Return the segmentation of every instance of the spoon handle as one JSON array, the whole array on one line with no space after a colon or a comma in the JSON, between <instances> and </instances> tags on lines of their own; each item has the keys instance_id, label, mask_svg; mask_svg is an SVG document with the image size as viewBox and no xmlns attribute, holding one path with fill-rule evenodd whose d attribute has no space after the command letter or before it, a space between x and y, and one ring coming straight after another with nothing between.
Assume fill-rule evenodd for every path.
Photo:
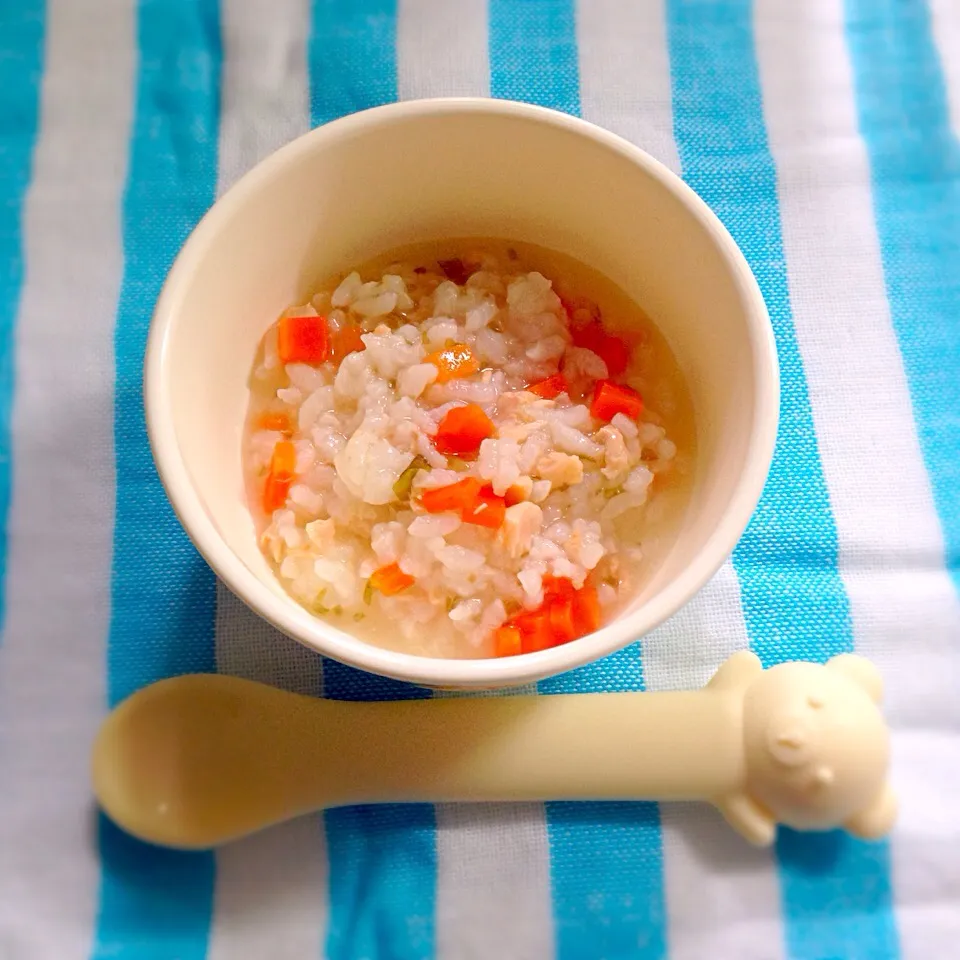
<instances>
[{"instance_id":1,"label":"spoon handle","mask_svg":"<svg viewBox=\"0 0 960 960\"><path fill-rule=\"evenodd\" d=\"M826 828L843 824L862 835L879 835L891 826L894 808L886 782L888 734L878 709L880 675L860 657L839 657L825 665L791 663L764 670L755 656L744 652L729 659L703 691L432 699L416 701L360 703L312 699L228 676L189 676L163 681L138 692L115 710L103 725L94 748L94 788L105 810L122 826L147 840L178 846L210 846L310 810L357 803L575 799L709 800L715 802L734 827L756 843L772 842L776 817L799 828Z\"/></svg>"},{"instance_id":2,"label":"spoon handle","mask_svg":"<svg viewBox=\"0 0 960 960\"><path fill-rule=\"evenodd\" d=\"M316 800L324 805L389 801L513 800L607 798L707 799L726 789L739 778L741 746L736 724L716 722L725 713L736 713L736 703L722 693L633 693L446 699L381 703L313 703L309 709L316 724Z\"/></svg>"}]
</instances>

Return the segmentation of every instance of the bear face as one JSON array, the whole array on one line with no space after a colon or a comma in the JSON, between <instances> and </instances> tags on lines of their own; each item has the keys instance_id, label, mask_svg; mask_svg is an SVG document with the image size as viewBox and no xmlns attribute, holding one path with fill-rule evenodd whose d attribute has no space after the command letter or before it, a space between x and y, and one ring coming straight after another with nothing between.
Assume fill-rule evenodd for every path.
<instances>
[{"instance_id":1,"label":"bear face","mask_svg":"<svg viewBox=\"0 0 960 960\"><path fill-rule=\"evenodd\" d=\"M880 694L879 676L868 662L845 654L825 665L786 662L757 675L745 692L743 716L747 795L780 822L799 829L824 829L855 820L863 811L871 809L884 790L889 757L889 736L876 702Z\"/></svg>"}]
</instances>

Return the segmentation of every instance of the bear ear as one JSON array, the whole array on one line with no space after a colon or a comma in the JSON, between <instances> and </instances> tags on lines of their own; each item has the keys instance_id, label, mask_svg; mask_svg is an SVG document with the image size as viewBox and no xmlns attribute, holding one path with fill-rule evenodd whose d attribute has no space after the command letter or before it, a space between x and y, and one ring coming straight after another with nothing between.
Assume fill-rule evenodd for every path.
<instances>
[{"instance_id":1,"label":"bear ear","mask_svg":"<svg viewBox=\"0 0 960 960\"><path fill-rule=\"evenodd\" d=\"M840 654L830 659L827 663L827 667L841 672L864 689L875 703L879 703L882 699L883 683L881 675L876 666L865 658L852 654Z\"/></svg>"},{"instance_id":2,"label":"bear ear","mask_svg":"<svg viewBox=\"0 0 960 960\"><path fill-rule=\"evenodd\" d=\"M897 814L897 803L896 798L889 784L885 783L873 801L865 808L852 816L844 825L849 832L864 839L879 839L886 835L892 828Z\"/></svg>"},{"instance_id":3,"label":"bear ear","mask_svg":"<svg viewBox=\"0 0 960 960\"><path fill-rule=\"evenodd\" d=\"M756 676L763 672L762 664L756 654L746 650L740 650L731 655L719 668L707 685L708 688L716 690L733 690L746 688Z\"/></svg>"}]
</instances>

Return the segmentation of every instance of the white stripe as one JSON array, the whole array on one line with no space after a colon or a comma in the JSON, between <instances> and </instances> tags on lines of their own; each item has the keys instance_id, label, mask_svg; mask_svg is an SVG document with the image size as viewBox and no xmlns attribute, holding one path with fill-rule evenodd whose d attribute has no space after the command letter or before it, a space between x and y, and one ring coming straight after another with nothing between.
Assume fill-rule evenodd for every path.
<instances>
[{"instance_id":1,"label":"white stripe","mask_svg":"<svg viewBox=\"0 0 960 960\"><path fill-rule=\"evenodd\" d=\"M208 955L211 960L257 960L264 956L284 960L323 956L327 912L327 861L322 819L312 815L227 846L217 852L217 877ZM241 175L278 147L309 129L309 100L305 44L309 29L308 0L226 0L222 14L224 49L222 112L220 130L218 192L222 193ZM321 658L283 636L251 612L221 584L217 584L216 653L218 670L309 695L319 695L322 685Z\"/></svg>"},{"instance_id":2,"label":"white stripe","mask_svg":"<svg viewBox=\"0 0 960 960\"><path fill-rule=\"evenodd\" d=\"M216 888L208 960L259 960L264 957L286 960L323 956L327 914L327 859L322 817L310 816L276 827L218 850ZM216 627L217 666L220 672L246 677L307 695L318 695L322 683L320 658L280 633L250 611L222 585L218 583Z\"/></svg>"},{"instance_id":3,"label":"white stripe","mask_svg":"<svg viewBox=\"0 0 960 960\"><path fill-rule=\"evenodd\" d=\"M579 54L581 111L584 116L639 146L676 172L681 167L673 134L672 97L665 14L663 0L625 3L621 0L580 0L577 13L577 33Z\"/></svg>"},{"instance_id":4,"label":"white stripe","mask_svg":"<svg viewBox=\"0 0 960 960\"><path fill-rule=\"evenodd\" d=\"M0 654L0 730L3 779L0 802L0 949L3 956L55 960L88 957L95 921L99 882L89 781L89 748L105 706L105 639L109 623L114 498L113 419L113 330L123 266L120 207L126 170L136 72L133 11L128 0L104 0L96 17L75 0L49 0L39 136L25 212L26 281L21 303L15 354L17 385L13 418L13 470L6 591L7 619Z\"/></svg>"},{"instance_id":5,"label":"white stripe","mask_svg":"<svg viewBox=\"0 0 960 960\"><path fill-rule=\"evenodd\" d=\"M513 960L540 960L554 955L552 909L549 874L549 857L542 804L445 804L437 807L438 824L437 843L438 870L436 920L436 956L442 960L462 960L501 957Z\"/></svg>"},{"instance_id":6,"label":"white stripe","mask_svg":"<svg viewBox=\"0 0 960 960\"><path fill-rule=\"evenodd\" d=\"M318 696L322 691L322 661L319 656L281 633L255 614L222 584L217 583L216 636L216 656L218 672L255 680L308 696Z\"/></svg>"},{"instance_id":7,"label":"white stripe","mask_svg":"<svg viewBox=\"0 0 960 960\"><path fill-rule=\"evenodd\" d=\"M489 96L488 24L486 0L461 0L455 4L448 0L398 0L396 52L398 65L398 93L401 100L443 96Z\"/></svg>"},{"instance_id":8,"label":"white stripe","mask_svg":"<svg viewBox=\"0 0 960 960\"><path fill-rule=\"evenodd\" d=\"M696 959L709 954L776 960L782 940L777 876L770 853L748 850L714 812L694 806L662 805L665 896L671 957ZM679 174L680 161L673 133L672 89L663 2L621 4L616 0L591 0L578 6L578 33L582 116L634 142ZM644 676L648 690L687 689L702 686L728 655L749 645L740 600L739 585L729 562L684 610L660 629L642 639ZM722 869L735 859L737 870Z\"/></svg>"},{"instance_id":9,"label":"white stripe","mask_svg":"<svg viewBox=\"0 0 960 960\"><path fill-rule=\"evenodd\" d=\"M549 850L542 804L514 806L508 804L466 805L441 804L436 806L437 838L436 950L439 960L481 957L539 958L553 955L553 928L549 878ZM455 4L440 0L399 0L397 26L398 92L401 99L438 96L489 96L488 24L486 0L467 0Z\"/></svg>"},{"instance_id":10,"label":"white stripe","mask_svg":"<svg viewBox=\"0 0 960 960\"><path fill-rule=\"evenodd\" d=\"M929 3L934 39L939 51L940 65L943 71L952 128L956 134L960 135L960 4L955 0L929 0Z\"/></svg>"},{"instance_id":11,"label":"white stripe","mask_svg":"<svg viewBox=\"0 0 960 960\"><path fill-rule=\"evenodd\" d=\"M960 772L960 601L944 567L944 544L918 442L905 373L890 318L874 217L868 157L858 131L852 73L845 41L842 0L813 0L794 6L760 0L754 10L768 135L778 168L781 218L795 328L807 375L821 458L838 531L840 570L849 596L857 648L879 664L887 679L886 709L894 730L894 781L903 798L900 822L892 841L893 868L903 957L950 956L960 935L960 910L938 909L937 898L960 900L960 823L955 802Z\"/></svg>"},{"instance_id":12,"label":"white stripe","mask_svg":"<svg viewBox=\"0 0 960 960\"><path fill-rule=\"evenodd\" d=\"M896 861L901 880L897 890L902 911L909 914L909 936L912 954L918 957L931 957L942 951L947 936L955 943L960 939L960 919L957 908L960 898L960 831L957 824L956 804L946 799L960 794L960 749L955 722L951 733L926 733L923 729L901 732L896 745L902 758L899 788L904 809L915 813L903 826L910 831L912 850L910 858L899 856ZM946 89L951 126L955 137L960 138L960 5L954 0L929 0L934 38L938 51ZM954 771L953 783L928 776L929 770ZM960 632L954 626L954 650L960 642ZM926 822L918 822L925 813ZM917 702L923 703L921 691Z\"/></svg>"},{"instance_id":13,"label":"white stripe","mask_svg":"<svg viewBox=\"0 0 960 960\"><path fill-rule=\"evenodd\" d=\"M543 804L490 803L486 804L439 804L435 807L437 826L437 871L436 950L438 960L454 960L477 957L505 957L534 960L554 955L553 920L549 865L549 846ZM489 693L493 696L536 695L535 684ZM482 696L486 694L436 691L437 697Z\"/></svg>"},{"instance_id":14,"label":"white stripe","mask_svg":"<svg viewBox=\"0 0 960 960\"><path fill-rule=\"evenodd\" d=\"M669 918L668 940L672 960L699 960L704 956L736 957L740 960L777 960L782 954L783 937L778 883L771 851L751 848L709 807L687 804L662 804L661 809L667 913ZM687 607L664 626L643 639L643 660L646 685L649 690L695 689L704 685L728 655L749 646L740 602L739 583L729 562Z\"/></svg>"},{"instance_id":15,"label":"white stripe","mask_svg":"<svg viewBox=\"0 0 960 960\"><path fill-rule=\"evenodd\" d=\"M306 45L310 29L310 0L224 0L222 7L223 61L219 153L218 190L221 194L249 169L272 152L309 129L309 86Z\"/></svg>"}]
</instances>

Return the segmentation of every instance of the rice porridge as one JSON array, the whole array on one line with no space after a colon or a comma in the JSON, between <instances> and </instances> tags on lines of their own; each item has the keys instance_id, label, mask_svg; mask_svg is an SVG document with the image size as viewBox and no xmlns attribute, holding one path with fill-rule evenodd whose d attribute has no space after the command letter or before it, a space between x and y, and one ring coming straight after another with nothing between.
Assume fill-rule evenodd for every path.
<instances>
[{"instance_id":1,"label":"rice porridge","mask_svg":"<svg viewBox=\"0 0 960 960\"><path fill-rule=\"evenodd\" d=\"M571 641L596 629L634 596L656 552L669 548L670 534L685 506L696 436L689 394L666 342L640 309L612 282L574 260L532 245L463 239L396 251L322 285L307 302L290 307L267 332L253 366L243 457L251 507L263 549L288 592L309 611L373 643L423 655L466 658L513 655Z\"/></svg>"}]
</instances>

